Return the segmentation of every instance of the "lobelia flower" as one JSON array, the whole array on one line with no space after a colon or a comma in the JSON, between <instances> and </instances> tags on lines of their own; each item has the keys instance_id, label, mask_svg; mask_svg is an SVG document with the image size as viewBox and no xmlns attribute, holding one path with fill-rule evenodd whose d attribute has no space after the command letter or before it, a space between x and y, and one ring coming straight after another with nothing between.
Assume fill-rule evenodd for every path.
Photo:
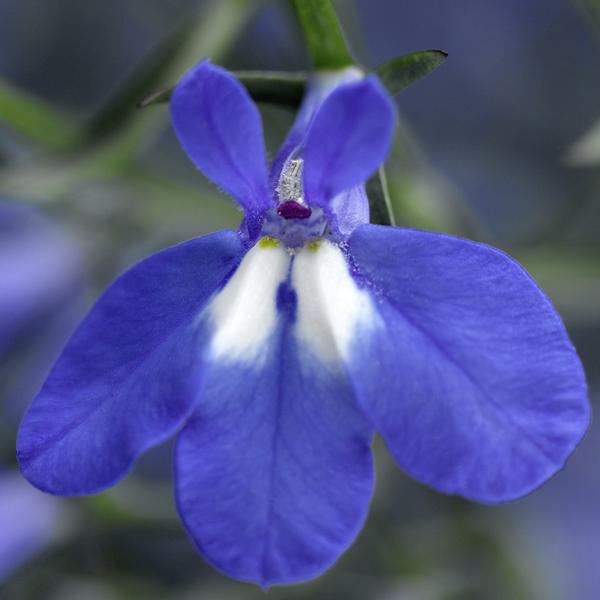
<instances>
[{"instance_id":1,"label":"lobelia flower","mask_svg":"<svg viewBox=\"0 0 600 600\"><path fill-rule=\"evenodd\" d=\"M76 322L83 284L83 273L79 250L76 243L59 227L41 212L24 203L0 198L0 419L19 421L32 396L39 388L69 333Z\"/></svg>"},{"instance_id":2,"label":"lobelia flower","mask_svg":"<svg viewBox=\"0 0 600 600\"><path fill-rule=\"evenodd\" d=\"M77 293L82 284L81 261L75 244L59 228L30 206L14 201L0 199L0 359L21 336L40 328L43 323L57 318Z\"/></svg>"},{"instance_id":3,"label":"lobelia flower","mask_svg":"<svg viewBox=\"0 0 600 600\"><path fill-rule=\"evenodd\" d=\"M10 424L23 413L23 392L36 381L40 384L52 360L48 355L56 349L57 339L64 333L65 311L77 296L81 283L81 268L76 245L55 225L32 207L22 203L0 198L0 425ZM63 536L67 519L65 508L58 499L43 494L32 488L15 472L0 462L0 584L4 581L19 567ZM15 369L15 355L19 351L19 369ZM3 430L0 426L0 442L4 448Z\"/></svg>"},{"instance_id":4,"label":"lobelia flower","mask_svg":"<svg viewBox=\"0 0 600 600\"><path fill-rule=\"evenodd\" d=\"M239 231L223 231L189 241L150 256L117 279L92 309L66 347L23 422L17 443L22 474L38 487L52 493L72 495L97 492L121 479L141 452L179 432L175 453L176 502L181 518L202 555L219 570L235 578L267 585L302 581L322 573L350 545L365 521L373 487L372 434L379 431L400 466L415 478L442 491L489 503L504 502L528 493L560 468L587 428L589 410L582 368L558 314L526 272L506 255L487 246L444 235L369 224L364 181L385 160L395 125L394 105L378 81L353 69L316 77L296 122L268 174L259 113L241 84L227 72L204 61L182 78L171 100L174 128L193 164L240 203L245 215Z\"/></svg>"},{"instance_id":5,"label":"lobelia flower","mask_svg":"<svg viewBox=\"0 0 600 600\"><path fill-rule=\"evenodd\" d=\"M41 493L29 486L17 473L0 468L0 532L0 582L6 580L13 571L41 552L54 542L60 540L69 529L68 520L64 506L60 504L60 500Z\"/></svg>"}]
</instances>

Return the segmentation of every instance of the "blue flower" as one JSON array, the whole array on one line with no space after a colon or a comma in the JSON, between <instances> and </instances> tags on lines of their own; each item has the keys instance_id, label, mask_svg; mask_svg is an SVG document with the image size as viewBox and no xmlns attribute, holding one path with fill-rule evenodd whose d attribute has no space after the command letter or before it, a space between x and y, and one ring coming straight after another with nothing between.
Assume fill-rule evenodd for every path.
<instances>
[{"instance_id":1,"label":"blue flower","mask_svg":"<svg viewBox=\"0 0 600 600\"><path fill-rule=\"evenodd\" d=\"M29 486L16 472L0 469L0 532L0 582L6 580L13 571L68 533L69 521L64 507L58 499L42 494Z\"/></svg>"},{"instance_id":2,"label":"blue flower","mask_svg":"<svg viewBox=\"0 0 600 600\"><path fill-rule=\"evenodd\" d=\"M64 233L31 207L21 203L0 199L0 357L7 353L19 337L40 329L40 325L65 312L65 308L81 287L82 274L81 263L76 246Z\"/></svg>"},{"instance_id":3,"label":"blue flower","mask_svg":"<svg viewBox=\"0 0 600 600\"><path fill-rule=\"evenodd\" d=\"M31 385L39 387L56 352L58 340L64 332L66 311L78 295L82 279L81 266L76 246L61 230L30 206L0 198L0 422L8 425L23 414L23 401ZM58 499L47 496L30 487L18 474L8 469L8 465L0 465L0 583L9 577L14 570L62 537L66 516L64 508ZM7 441L0 430L0 443ZM18 352L20 361L14 360Z\"/></svg>"},{"instance_id":4,"label":"blue flower","mask_svg":"<svg viewBox=\"0 0 600 600\"><path fill-rule=\"evenodd\" d=\"M19 421L32 396L39 388L69 333L76 323L83 284L83 271L78 246L64 232L40 212L24 203L0 199L0 412L4 418Z\"/></svg>"},{"instance_id":5,"label":"blue flower","mask_svg":"<svg viewBox=\"0 0 600 600\"><path fill-rule=\"evenodd\" d=\"M21 470L35 486L52 493L74 495L101 491L123 477L139 454L178 432L175 456L176 501L182 520L202 555L220 571L239 579L267 585L305 580L324 572L352 542L364 523L373 489L372 435L379 431L400 466L418 480L445 492L492 504L525 495L561 468L585 431L590 416L583 370L563 325L547 298L519 265L494 248L449 236L369 224L364 181L386 159L396 121L393 103L377 80L351 69L317 78L268 175L259 113L241 84L225 71L204 61L182 79L171 100L173 123L181 143L196 167L239 202L245 216L239 231L223 231L189 241L150 256L117 279L97 303L71 339L23 421L17 443Z\"/></svg>"}]
</instances>

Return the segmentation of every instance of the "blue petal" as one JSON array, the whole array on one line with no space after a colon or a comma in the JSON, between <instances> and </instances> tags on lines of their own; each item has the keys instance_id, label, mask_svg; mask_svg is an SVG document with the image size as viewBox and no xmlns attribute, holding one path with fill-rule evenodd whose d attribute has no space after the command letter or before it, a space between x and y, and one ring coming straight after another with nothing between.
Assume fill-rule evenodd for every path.
<instances>
[{"instance_id":1,"label":"blue petal","mask_svg":"<svg viewBox=\"0 0 600 600\"><path fill-rule=\"evenodd\" d=\"M369 225L358 227L349 240L349 250L365 285L370 287L382 321L365 330L360 343L355 345L348 366L364 410L383 437L400 465L416 478L443 491L490 503L507 501L526 494L559 470L584 434L590 418L583 369L561 321L549 301L522 268L510 258L493 248L449 236Z\"/></svg>"},{"instance_id":2,"label":"blue petal","mask_svg":"<svg viewBox=\"0 0 600 600\"><path fill-rule=\"evenodd\" d=\"M307 91L292 127L273 161L270 176L270 184L272 189L277 189L282 170L288 160L301 156L301 148L308 133L313 119L326 99L334 91L339 87L350 82L354 82L363 78L363 73L355 67L350 67L338 71L314 73L308 82ZM363 183L343 191L332 199L329 206L330 220L330 227L346 238L357 225L369 222L369 205Z\"/></svg>"},{"instance_id":3,"label":"blue petal","mask_svg":"<svg viewBox=\"0 0 600 600\"><path fill-rule=\"evenodd\" d=\"M59 540L64 527L65 505L58 499L41 493L33 488L16 473L1 470L0 475L0 537L0 582L4 581L14 570L52 543Z\"/></svg>"},{"instance_id":4,"label":"blue petal","mask_svg":"<svg viewBox=\"0 0 600 600\"><path fill-rule=\"evenodd\" d=\"M323 103L316 115L308 133L302 153L304 160L304 190L308 203L326 207L335 196L364 182L384 161L390 149L396 120L394 104L383 87L373 75L360 81L346 84L336 89Z\"/></svg>"},{"instance_id":5,"label":"blue petal","mask_svg":"<svg viewBox=\"0 0 600 600\"><path fill-rule=\"evenodd\" d=\"M259 112L241 83L225 70L203 61L187 73L175 88L171 101L172 122L180 142L194 164L209 178L231 195L244 209L250 218L257 217L272 204L267 182L266 155Z\"/></svg>"},{"instance_id":6,"label":"blue petal","mask_svg":"<svg viewBox=\"0 0 600 600\"><path fill-rule=\"evenodd\" d=\"M357 226L370 222L370 214L369 201L364 183L334 196L330 204L330 228L338 231L343 238L347 238Z\"/></svg>"},{"instance_id":7,"label":"blue petal","mask_svg":"<svg viewBox=\"0 0 600 600\"><path fill-rule=\"evenodd\" d=\"M276 303L281 316L274 332L264 347L268 353L252 361L221 359L208 370L195 412L180 436L176 451L176 492L179 512L191 536L205 558L218 569L230 576L265 586L302 581L318 575L334 562L355 538L365 518L372 489L372 464L370 452L370 429L356 406L343 370L327 367L297 341L293 333L297 301L295 291L283 282L272 301Z\"/></svg>"},{"instance_id":8,"label":"blue petal","mask_svg":"<svg viewBox=\"0 0 600 600\"><path fill-rule=\"evenodd\" d=\"M19 432L17 449L21 470L27 479L42 490L65 495L91 493L107 487L123 476L139 453L171 435L189 414L196 396L200 377L203 339L201 328L197 326L197 315L238 264L244 252L239 235L229 230L184 243L158 253L141 262L116 280L96 304L70 340L42 389L25 416Z\"/></svg>"},{"instance_id":9,"label":"blue petal","mask_svg":"<svg viewBox=\"0 0 600 600\"><path fill-rule=\"evenodd\" d=\"M301 146L306 136L313 118L326 98L338 87L346 83L362 79L364 74L357 67L348 67L337 71L317 72L313 73L307 82L307 89L293 124L284 141L273 160L270 175L270 184L272 189L276 189L284 164Z\"/></svg>"}]
</instances>

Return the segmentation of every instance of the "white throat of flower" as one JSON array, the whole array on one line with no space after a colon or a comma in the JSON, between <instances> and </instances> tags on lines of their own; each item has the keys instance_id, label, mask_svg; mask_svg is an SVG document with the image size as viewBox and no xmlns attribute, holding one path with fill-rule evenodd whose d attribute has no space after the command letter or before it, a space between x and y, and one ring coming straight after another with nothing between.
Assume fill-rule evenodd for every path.
<instances>
[{"instance_id":1,"label":"white throat of flower","mask_svg":"<svg viewBox=\"0 0 600 600\"><path fill-rule=\"evenodd\" d=\"M207 318L213 329L210 351L214 360L260 365L267 358L279 325L289 318L298 351L309 351L312 356L336 369L351 355L356 335L380 324L369 292L358 287L351 273L348 261L339 247L323 239L310 242L292 254L275 238L262 238L246 255L235 273L226 285L199 316L199 322ZM296 305L292 315L283 316L278 300L279 290L286 281L292 291Z\"/></svg>"}]
</instances>

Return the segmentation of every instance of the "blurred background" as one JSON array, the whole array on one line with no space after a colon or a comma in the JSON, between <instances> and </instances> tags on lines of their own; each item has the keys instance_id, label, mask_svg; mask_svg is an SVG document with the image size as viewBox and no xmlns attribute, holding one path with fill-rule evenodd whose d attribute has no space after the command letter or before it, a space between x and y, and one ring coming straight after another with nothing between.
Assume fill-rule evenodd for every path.
<instances>
[{"instance_id":1,"label":"blurred background","mask_svg":"<svg viewBox=\"0 0 600 600\"><path fill-rule=\"evenodd\" d=\"M165 104L138 110L134 106L147 90L174 83L185 70L206 55L230 69L306 70L309 59L288 2L229 0L0 0L0 599L248 599L264 597L262 591L219 575L201 560L184 533L172 503L169 446L151 451L125 480L105 494L79 499L60 499L40 494L17 476L14 454L15 431L21 416L72 328L109 280L143 256L178 241L238 224L241 213L194 170L173 137ZM585 364L593 402L600 398L600 125L600 42L600 2L557 0L341 0L335 4L357 61L371 68L399 54L440 47L450 55L444 66L397 97L402 124L388 167L394 209L398 224L461 235L493 244L517 258L543 286L562 315ZM316 581L296 587L270 589L269 598L408 600L467 599L600 599L600 427L593 427L565 469L531 496L509 505L490 508L439 494L411 480L395 467L380 441L375 442L378 480L369 520L357 541L335 566ZM294 118L288 109L265 105L261 109L272 154Z\"/></svg>"}]
</instances>

